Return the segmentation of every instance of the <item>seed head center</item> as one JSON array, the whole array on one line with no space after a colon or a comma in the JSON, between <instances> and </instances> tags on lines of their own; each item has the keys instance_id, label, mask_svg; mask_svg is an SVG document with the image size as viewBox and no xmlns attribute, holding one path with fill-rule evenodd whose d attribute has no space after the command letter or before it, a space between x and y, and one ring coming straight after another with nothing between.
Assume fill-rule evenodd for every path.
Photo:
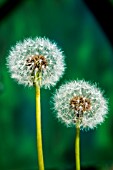
<instances>
[{"instance_id":1,"label":"seed head center","mask_svg":"<svg viewBox=\"0 0 113 170\"><path fill-rule=\"evenodd\" d=\"M33 72L34 73L35 72L39 72L39 73L43 71L46 67L47 66L47 62L45 57L41 55L35 55L31 57L29 57L26 61L26 66L29 66L30 68Z\"/></svg>"},{"instance_id":2,"label":"seed head center","mask_svg":"<svg viewBox=\"0 0 113 170\"><path fill-rule=\"evenodd\" d=\"M71 108L75 110L75 112L79 112L77 113L81 112L84 113L82 112L89 111L91 108L91 104L90 99L80 96L76 96L74 97L70 100L70 104Z\"/></svg>"}]
</instances>

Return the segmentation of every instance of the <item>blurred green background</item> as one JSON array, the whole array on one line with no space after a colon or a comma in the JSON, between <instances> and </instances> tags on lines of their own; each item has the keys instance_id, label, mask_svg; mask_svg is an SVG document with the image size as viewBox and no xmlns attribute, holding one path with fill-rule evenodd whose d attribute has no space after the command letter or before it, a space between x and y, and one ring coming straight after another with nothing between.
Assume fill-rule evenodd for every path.
<instances>
[{"instance_id":1,"label":"blurred green background","mask_svg":"<svg viewBox=\"0 0 113 170\"><path fill-rule=\"evenodd\" d=\"M113 54L112 47L107 38L92 14L86 6L81 0L23 0L11 13L0 22L0 170L33 170L37 169L36 131L35 116L35 89L26 87L19 85L12 79L11 79L5 64L10 49L17 41L22 40L28 37L44 36L57 42L64 52L66 58L65 60L67 67L64 77L58 82L56 86L50 90L41 89L42 119L42 124L43 144L45 165L46 169L59 170L74 169L74 150L75 128L67 128L58 122L51 108L50 100L56 88L66 81L77 79L84 79L88 81L95 82L105 91L105 97L109 99L109 112L108 117L103 124L96 129L86 132L81 132L81 166L86 167L90 166L105 170L109 167L113 168L113 103L112 105L113 97ZM3 5L6 1L1 0L0 5Z\"/></svg>"}]
</instances>

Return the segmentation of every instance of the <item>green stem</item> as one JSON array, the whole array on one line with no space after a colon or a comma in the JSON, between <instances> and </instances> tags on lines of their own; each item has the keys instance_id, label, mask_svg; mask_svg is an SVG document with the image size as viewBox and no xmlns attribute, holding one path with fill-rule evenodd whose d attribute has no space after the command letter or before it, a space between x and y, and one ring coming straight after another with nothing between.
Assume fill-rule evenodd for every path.
<instances>
[{"instance_id":1,"label":"green stem","mask_svg":"<svg viewBox=\"0 0 113 170\"><path fill-rule=\"evenodd\" d=\"M39 170L44 170L44 165L43 154L42 141L41 126L41 114L40 99L40 86L36 85L36 126L37 130L36 128L37 134L37 146L38 156L38 160Z\"/></svg>"},{"instance_id":2,"label":"green stem","mask_svg":"<svg viewBox=\"0 0 113 170\"><path fill-rule=\"evenodd\" d=\"M80 141L80 129L79 125L76 125L76 132L75 145L75 152L76 166L76 170L80 170L80 145L79 147L80 143L79 145Z\"/></svg>"}]
</instances>

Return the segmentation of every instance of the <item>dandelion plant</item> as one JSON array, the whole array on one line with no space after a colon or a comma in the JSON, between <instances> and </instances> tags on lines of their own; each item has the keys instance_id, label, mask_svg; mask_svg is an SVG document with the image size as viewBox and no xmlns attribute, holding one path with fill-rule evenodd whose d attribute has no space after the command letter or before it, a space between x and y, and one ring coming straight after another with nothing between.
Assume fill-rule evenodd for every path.
<instances>
[{"instance_id":1,"label":"dandelion plant","mask_svg":"<svg viewBox=\"0 0 113 170\"><path fill-rule=\"evenodd\" d=\"M56 111L58 120L65 124L68 127L76 126L75 149L75 154L76 170L80 170L80 149L79 145L80 135L80 130L86 129L85 130L96 128L98 124L101 124L104 120L106 116L108 110L107 103L106 99L103 96L103 92L98 88L96 84L94 85L92 85L88 82L83 81L85 80L76 80L78 81L73 81L65 84L60 87L56 92L54 96L54 108Z\"/></svg>"},{"instance_id":2,"label":"dandelion plant","mask_svg":"<svg viewBox=\"0 0 113 170\"><path fill-rule=\"evenodd\" d=\"M18 42L15 47L12 47L12 48L9 55L7 59L7 65L12 78L13 78L20 84L22 84L26 86L34 86L36 89L36 112L37 140L37 144L38 160L39 170L44 170L44 166L43 153L42 145L41 124L41 117L40 96L40 88L43 87L46 89L51 87L49 86L54 86L59 79L63 74L65 69L64 58L63 52L59 49L55 43L50 41L49 39L38 37L40 38L30 39L32 38L27 39L22 42Z\"/></svg>"}]
</instances>

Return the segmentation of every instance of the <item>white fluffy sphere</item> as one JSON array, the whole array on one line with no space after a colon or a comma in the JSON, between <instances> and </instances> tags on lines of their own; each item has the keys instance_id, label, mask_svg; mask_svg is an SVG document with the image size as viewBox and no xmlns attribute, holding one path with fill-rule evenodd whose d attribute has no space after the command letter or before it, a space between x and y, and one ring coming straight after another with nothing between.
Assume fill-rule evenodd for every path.
<instances>
[{"instance_id":1,"label":"white fluffy sphere","mask_svg":"<svg viewBox=\"0 0 113 170\"><path fill-rule=\"evenodd\" d=\"M76 80L78 81L73 81L65 84L60 87L56 92L53 99L54 103L54 108L57 113L57 116L58 120L65 124L67 126L75 126L77 122L79 122L80 128L83 129L92 129L98 125L96 124L101 124L104 120L108 111L107 101L106 100L103 96L103 94L100 90L96 85L92 85L89 83L82 80Z\"/></svg>"},{"instance_id":2,"label":"white fluffy sphere","mask_svg":"<svg viewBox=\"0 0 113 170\"><path fill-rule=\"evenodd\" d=\"M30 39L27 39L22 42L17 43L16 46L11 49L9 56L7 59L7 65L11 74L11 77L15 79L19 84L23 84L26 86L33 86L34 82L35 83L39 84L40 78L39 76L41 76L41 85L39 86L46 88L50 88L50 86L54 86L59 79L63 74L65 69L64 58L64 56L62 52L57 46L56 44L52 42L48 39L44 38L37 38L33 39L29 38Z\"/></svg>"}]
</instances>

